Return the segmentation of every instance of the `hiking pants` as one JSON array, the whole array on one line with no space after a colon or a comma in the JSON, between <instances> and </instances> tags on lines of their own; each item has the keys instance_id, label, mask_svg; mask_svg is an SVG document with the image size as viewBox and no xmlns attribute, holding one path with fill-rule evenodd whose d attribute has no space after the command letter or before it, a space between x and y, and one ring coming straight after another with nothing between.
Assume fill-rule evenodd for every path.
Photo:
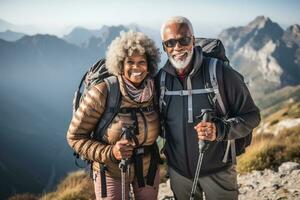
<instances>
[{"instance_id":1,"label":"hiking pants","mask_svg":"<svg viewBox=\"0 0 300 200\"><path fill-rule=\"evenodd\" d=\"M201 177L198 179L198 183L194 200L238 200L237 174L236 173L235 165L222 171L206 176ZM193 184L193 180L187 178L183 176L178 173L173 169L169 167L170 184L176 200L189 200ZM205 195L205 198L203 198L203 191Z\"/></svg>"},{"instance_id":2,"label":"hiking pants","mask_svg":"<svg viewBox=\"0 0 300 200\"><path fill-rule=\"evenodd\" d=\"M94 183L94 187L96 198L96 200L121 200L122 198L122 194L121 179L116 179L106 176L107 196L106 198L101 198L101 181L100 172L94 172L93 175ZM154 184L153 186L145 185L145 187L138 188L138 184L136 179L135 179L132 184L133 191L135 198L135 200L156 200L158 195L159 184L160 180L159 169L158 169L155 177ZM126 199L128 199L129 189L130 185L129 182L126 182Z\"/></svg>"}]
</instances>

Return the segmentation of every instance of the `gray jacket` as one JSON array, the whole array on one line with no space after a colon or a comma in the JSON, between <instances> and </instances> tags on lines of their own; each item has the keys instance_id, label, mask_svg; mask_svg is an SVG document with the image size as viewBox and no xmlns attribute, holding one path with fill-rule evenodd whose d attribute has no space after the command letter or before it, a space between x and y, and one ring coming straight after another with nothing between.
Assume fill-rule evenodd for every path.
<instances>
[{"instance_id":1,"label":"gray jacket","mask_svg":"<svg viewBox=\"0 0 300 200\"><path fill-rule=\"evenodd\" d=\"M259 110L255 105L241 75L230 67L219 61L217 64L217 77L222 98L228 110L228 118L234 118L230 124L222 120L216 120L217 132L217 141L211 142L208 149L205 153L202 164L200 176L220 171L232 165L231 159L226 163L222 162L227 144L227 140L240 138L250 134L255 127L260 123L260 115ZM200 121L195 117L201 114L201 109L205 109L210 108L215 110L215 116L220 117L219 109L215 109L207 94L195 94L193 97L193 123L188 123L188 105L187 96L169 96L165 98L166 103L162 115L165 126L166 139L165 154L167 158L168 165L182 175L188 178L192 178L195 173L197 161L199 155L197 134L193 127ZM209 81L208 64L211 58L203 56L201 47L195 47L192 63L193 68L189 74L193 89L202 89L206 87ZM160 96L160 78L162 69L166 72L166 86L170 91L179 90L187 90L187 79L181 82L169 60L156 76L156 82L158 97Z\"/></svg>"}]
</instances>

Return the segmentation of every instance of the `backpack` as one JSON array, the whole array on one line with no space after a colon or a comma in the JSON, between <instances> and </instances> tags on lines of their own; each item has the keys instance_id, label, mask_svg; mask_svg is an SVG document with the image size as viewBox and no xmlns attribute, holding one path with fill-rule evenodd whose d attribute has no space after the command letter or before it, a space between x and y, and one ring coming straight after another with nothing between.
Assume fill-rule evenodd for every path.
<instances>
[{"instance_id":1,"label":"backpack","mask_svg":"<svg viewBox=\"0 0 300 200\"><path fill-rule=\"evenodd\" d=\"M225 49L222 43L219 39L201 38L196 38L195 45L201 47L204 56L213 58L209 62L208 70L210 79L209 81L212 88L198 89L194 89L190 88L190 90L172 91L167 90L165 86L169 85L167 75L165 71L162 71L160 78L160 91L159 104L160 112L162 113L167 110L168 105L170 98L165 101L165 96L179 95L184 96L188 96L188 123L193 123L192 114L192 94L208 94L209 99L211 104L222 114L222 117L226 122L228 113L227 108L226 101L224 101L219 91L220 90L218 81L217 76L217 62L221 61L225 64L230 67L229 60L226 56ZM242 138L237 139L228 141L223 160L225 164L228 160L229 151L231 148L231 154L232 162L236 164L236 156L240 155L245 152L245 148L251 144L252 136L252 132L246 136ZM165 124L162 120L162 127ZM162 131L164 132L164 126ZM189 84L186 85L189 86Z\"/></svg>"},{"instance_id":2,"label":"backpack","mask_svg":"<svg viewBox=\"0 0 300 200\"><path fill-rule=\"evenodd\" d=\"M92 133L91 137L102 142L103 140L104 131L111 122L120 109L120 90L118 82L117 77L109 73L105 65L105 59L100 59L86 72L82 78L80 83L75 93L73 101L73 115L78 108L80 103L88 90L93 86L101 82L105 82L107 86L108 94L106 103L106 107L102 117L97 126L96 130Z\"/></svg>"}]
</instances>

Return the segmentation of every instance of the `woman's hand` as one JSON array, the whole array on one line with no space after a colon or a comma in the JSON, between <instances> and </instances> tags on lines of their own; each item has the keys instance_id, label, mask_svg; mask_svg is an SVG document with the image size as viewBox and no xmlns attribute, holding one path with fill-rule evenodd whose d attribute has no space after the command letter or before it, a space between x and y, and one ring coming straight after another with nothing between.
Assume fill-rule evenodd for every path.
<instances>
[{"instance_id":1,"label":"woman's hand","mask_svg":"<svg viewBox=\"0 0 300 200\"><path fill-rule=\"evenodd\" d=\"M133 148L134 148L131 141L127 140L121 140L117 142L116 143L113 147L112 150L113 155L117 160L121 160L122 158L126 159L131 157L133 152Z\"/></svg>"},{"instance_id":2,"label":"woman's hand","mask_svg":"<svg viewBox=\"0 0 300 200\"><path fill-rule=\"evenodd\" d=\"M198 135L198 139L201 140L207 140L212 141L216 140L216 127L214 123L210 122L200 122L193 128L197 131Z\"/></svg>"}]
</instances>

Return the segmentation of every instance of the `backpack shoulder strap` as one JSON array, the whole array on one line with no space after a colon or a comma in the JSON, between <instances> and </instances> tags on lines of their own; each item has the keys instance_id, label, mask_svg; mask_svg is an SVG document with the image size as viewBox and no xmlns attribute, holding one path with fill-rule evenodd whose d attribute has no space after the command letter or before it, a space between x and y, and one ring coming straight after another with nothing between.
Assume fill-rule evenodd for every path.
<instances>
[{"instance_id":1,"label":"backpack shoulder strap","mask_svg":"<svg viewBox=\"0 0 300 200\"><path fill-rule=\"evenodd\" d=\"M166 72L163 70L162 70L160 78L160 90L159 105L159 111L162 112L162 107L164 103L164 107L166 104L164 100L164 97L166 89L165 83L166 77Z\"/></svg>"},{"instance_id":2,"label":"backpack shoulder strap","mask_svg":"<svg viewBox=\"0 0 300 200\"><path fill-rule=\"evenodd\" d=\"M224 102L222 98L219 90L219 86L217 76L217 63L218 59L214 58L211 58L209 64L209 73L210 81L214 91L215 95L214 99L212 100L215 102L217 101L221 109L223 115L225 116L227 112L226 109Z\"/></svg>"},{"instance_id":3,"label":"backpack shoulder strap","mask_svg":"<svg viewBox=\"0 0 300 200\"><path fill-rule=\"evenodd\" d=\"M94 132L93 137L98 140L101 141L105 142L107 138L103 138L106 129L120 109L120 105L121 101L120 100L121 96L120 91L119 84L116 76L111 76L109 77L104 79L105 84L106 82L107 88L107 96L105 109L103 114L101 118L98 123L96 130Z\"/></svg>"},{"instance_id":4,"label":"backpack shoulder strap","mask_svg":"<svg viewBox=\"0 0 300 200\"><path fill-rule=\"evenodd\" d=\"M211 84L214 90L215 96L214 102L218 101L218 105L219 105L223 115L226 116L227 114L226 108L223 100L219 90L219 86L217 76L217 63L218 59L212 57L209 63L209 72ZM235 141L234 139L232 140L228 140L227 143L226 150L222 161L225 163L227 162L229 153L229 150L231 150L231 156L233 164L236 164L236 156Z\"/></svg>"}]
</instances>

